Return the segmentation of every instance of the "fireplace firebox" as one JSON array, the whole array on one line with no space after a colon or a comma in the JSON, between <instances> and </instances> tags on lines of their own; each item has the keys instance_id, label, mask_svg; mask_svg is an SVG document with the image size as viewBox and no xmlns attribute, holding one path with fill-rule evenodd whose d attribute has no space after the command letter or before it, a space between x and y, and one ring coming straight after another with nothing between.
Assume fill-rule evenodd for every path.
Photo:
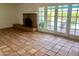
<instances>
[{"instance_id":1,"label":"fireplace firebox","mask_svg":"<svg viewBox=\"0 0 79 59\"><path fill-rule=\"evenodd\" d=\"M23 24L26 28L27 27L37 28L37 17L36 13L24 13L23 16Z\"/></svg>"},{"instance_id":2,"label":"fireplace firebox","mask_svg":"<svg viewBox=\"0 0 79 59\"><path fill-rule=\"evenodd\" d=\"M32 19L30 17L26 17L28 18L25 18L23 22L24 22L24 26L28 27L32 27Z\"/></svg>"}]
</instances>

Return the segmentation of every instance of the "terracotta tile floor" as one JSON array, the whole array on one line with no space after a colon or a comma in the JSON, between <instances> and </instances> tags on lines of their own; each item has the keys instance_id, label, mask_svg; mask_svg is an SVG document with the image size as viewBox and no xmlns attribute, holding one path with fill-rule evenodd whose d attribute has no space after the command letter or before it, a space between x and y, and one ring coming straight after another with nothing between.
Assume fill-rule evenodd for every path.
<instances>
[{"instance_id":1,"label":"terracotta tile floor","mask_svg":"<svg viewBox=\"0 0 79 59\"><path fill-rule=\"evenodd\" d=\"M6 29L0 30L0 55L5 56L79 56L79 42L75 42L77 41L70 40L66 38L56 36L49 34L40 33L36 32L26 32L15 29L11 29L13 28L9 29Z\"/></svg>"}]
</instances>

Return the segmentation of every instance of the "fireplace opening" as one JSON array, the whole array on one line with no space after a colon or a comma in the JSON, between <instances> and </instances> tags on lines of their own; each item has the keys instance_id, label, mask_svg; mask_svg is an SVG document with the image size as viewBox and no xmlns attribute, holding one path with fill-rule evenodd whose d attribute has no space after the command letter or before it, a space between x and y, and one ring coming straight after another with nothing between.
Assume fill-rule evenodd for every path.
<instances>
[{"instance_id":1,"label":"fireplace opening","mask_svg":"<svg viewBox=\"0 0 79 59\"><path fill-rule=\"evenodd\" d=\"M24 26L28 27L32 27L32 19L28 17L24 19Z\"/></svg>"}]
</instances>

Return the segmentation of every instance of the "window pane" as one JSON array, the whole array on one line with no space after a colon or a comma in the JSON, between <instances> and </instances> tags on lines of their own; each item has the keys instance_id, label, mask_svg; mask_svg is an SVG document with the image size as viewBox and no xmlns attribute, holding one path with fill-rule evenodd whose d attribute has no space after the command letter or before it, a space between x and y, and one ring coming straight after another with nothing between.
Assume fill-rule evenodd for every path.
<instances>
[{"instance_id":1,"label":"window pane","mask_svg":"<svg viewBox=\"0 0 79 59\"><path fill-rule=\"evenodd\" d=\"M63 11L67 11L69 10L65 8L64 10L63 8Z\"/></svg>"},{"instance_id":2,"label":"window pane","mask_svg":"<svg viewBox=\"0 0 79 59\"><path fill-rule=\"evenodd\" d=\"M79 10L77 16L79 17Z\"/></svg>"},{"instance_id":3,"label":"window pane","mask_svg":"<svg viewBox=\"0 0 79 59\"><path fill-rule=\"evenodd\" d=\"M48 9L48 11L51 11L53 9Z\"/></svg>"},{"instance_id":4,"label":"window pane","mask_svg":"<svg viewBox=\"0 0 79 59\"><path fill-rule=\"evenodd\" d=\"M79 18L77 18L77 23L79 23Z\"/></svg>"},{"instance_id":5,"label":"window pane","mask_svg":"<svg viewBox=\"0 0 79 59\"><path fill-rule=\"evenodd\" d=\"M64 5L63 7L68 7L68 5Z\"/></svg>"},{"instance_id":6,"label":"window pane","mask_svg":"<svg viewBox=\"0 0 79 59\"><path fill-rule=\"evenodd\" d=\"M71 29L75 29L75 24L71 23Z\"/></svg>"},{"instance_id":7,"label":"window pane","mask_svg":"<svg viewBox=\"0 0 79 59\"><path fill-rule=\"evenodd\" d=\"M77 8L72 8L72 10L77 10Z\"/></svg>"},{"instance_id":8,"label":"window pane","mask_svg":"<svg viewBox=\"0 0 79 59\"><path fill-rule=\"evenodd\" d=\"M54 17L51 17L51 21L54 21Z\"/></svg>"},{"instance_id":9,"label":"window pane","mask_svg":"<svg viewBox=\"0 0 79 59\"><path fill-rule=\"evenodd\" d=\"M51 22L51 26L54 26L54 22Z\"/></svg>"},{"instance_id":10,"label":"window pane","mask_svg":"<svg viewBox=\"0 0 79 59\"><path fill-rule=\"evenodd\" d=\"M59 9L57 10L61 12L62 10L63 9Z\"/></svg>"},{"instance_id":11,"label":"window pane","mask_svg":"<svg viewBox=\"0 0 79 59\"><path fill-rule=\"evenodd\" d=\"M52 28L49 26L47 26L47 30L50 30Z\"/></svg>"},{"instance_id":12,"label":"window pane","mask_svg":"<svg viewBox=\"0 0 79 59\"><path fill-rule=\"evenodd\" d=\"M44 21L44 17L41 17L41 20Z\"/></svg>"},{"instance_id":13,"label":"window pane","mask_svg":"<svg viewBox=\"0 0 79 59\"><path fill-rule=\"evenodd\" d=\"M51 25L51 22L48 22L47 25L47 29L50 29Z\"/></svg>"},{"instance_id":14,"label":"window pane","mask_svg":"<svg viewBox=\"0 0 79 59\"><path fill-rule=\"evenodd\" d=\"M48 12L47 15L49 18L51 16L51 12Z\"/></svg>"},{"instance_id":15,"label":"window pane","mask_svg":"<svg viewBox=\"0 0 79 59\"><path fill-rule=\"evenodd\" d=\"M41 11L44 11L45 7L43 7L42 6Z\"/></svg>"},{"instance_id":16,"label":"window pane","mask_svg":"<svg viewBox=\"0 0 79 59\"><path fill-rule=\"evenodd\" d=\"M64 7L62 6L57 6L60 7Z\"/></svg>"},{"instance_id":17,"label":"window pane","mask_svg":"<svg viewBox=\"0 0 79 59\"><path fill-rule=\"evenodd\" d=\"M66 28L66 22L62 22L61 25L62 28Z\"/></svg>"},{"instance_id":18,"label":"window pane","mask_svg":"<svg viewBox=\"0 0 79 59\"><path fill-rule=\"evenodd\" d=\"M42 31L44 28L44 26L45 22L40 21L39 26Z\"/></svg>"},{"instance_id":19,"label":"window pane","mask_svg":"<svg viewBox=\"0 0 79 59\"><path fill-rule=\"evenodd\" d=\"M76 23L76 18L74 17L71 18L71 22L72 24Z\"/></svg>"},{"instance_id":20,"label":"window pane","mask_svg":"<svg viewBox=\"0 0 79 59\"><path fill-rule=\"evenodd\" d=\"M62 21L60 16L59 18L58 16L58 22L61 22Z\"/></svg>"},{"instance_id":21,"label":"window pane","mask_svg":"<svg viewBox=\"0 0 79 59\"><path fill-rule=\"evenodd\" d=\"M39 20L41 20L41 17L39 17Z\"/></svg>"},{"instance_id":22,"label":"window pane","mask_svg":"<svg viewBox=\"0 0 79 59\"><path fill-rule=\"evenodd\" d=\"M61 22L58 22L57 25L57 27L61 27Z\"/></svg>"},{"instance_id":23,"label":"window pane","mask_svg":"<svg viewBox=\"0 0 79 59\"><path fill-rule=\"evenodd\" d=\"M79 29L77 29L75 34L78 36L79 36Z\"/></svg>"},{"instance_id":24,"label":"window pane","mask_svg":"<svg viewBox=\"0 0 79 59\"><path fill-rule=\"evenodd\" d=\"M77 12L78 11L72 11L72 16L76 16Z\"/></svg>"},{"instance_id":25,"label":"window pane","mask_svg":"<svg viewBox=\"0 0 79 59\"><path fill-rule=\"evenodd\" d=\"M57 32L61 32L61 28L59 26L57 29Z\"/></svg>"},{"instance_id":26,"label":"window pane","mask_svg":"<svg viewBox=\"0 0 79 59\"><path fill-rule=\"evenodd\" d=\"M79 11L79 8L78 9Z\"/></svg>"},{"instance_id":27,"label":"window pane","mask_svg":"<svg viewBox=\"0 0 79 59\"><path fill-rule=\"evenodd\" d=\"M47 22L47 25L51 25L51 22Z\"/></svg>"},{"instance_id":28,"label":"window pane","mask_svg":"<svg viewBox=\"0 0 79 59\"><path fill-rule=\"evenodd\" d=\"M39 25L41 22L41 20L39 20Z\"/></svg>"},{"instance_id":29,"label":"window pane","mask_svg":"<svg viewBox=\"0 0 79 59\"><path fill-rule=\"evenodd\" d=\"M41 16L41 12L39 12L39 16Z\"/></svg>"},{"instance_id":30,"label":"window pane","mask_svg":"<svg viewBox=\"0 0 79 59\"><path fill-rule=\"evenodd\" d=\"M47 22L51 22L51 17L48 17L47 20Z\"/></svg>"},{"instance_id":31,"label":"window pane","mask_svg":"<svg viewBox=\"0 0 79 59\"><path fill-rule=\"evenodd\" d=\"M41 12L41 16L44 16L44 12Z\"/></svg>"},{"instance_id":32,"label":"window pane","mask_svg":"<svg viewBox=\"0 0 79 59\"><path fill-rule=\"evenodd\" d=\"M64 12L63 10L63 16L67 16L67 12Z\"/></svg>"},{"instance_id":33,"label":"window pane","mask_svg":"<svg viewBox=\"0 0 79 59\"><path fill-rule=\"evenodd\" d=\"M79 24L76 24L76 29L79 29Z\"/></svg>"},{"instance_id":34,"label":"window pane","mask_svg":"<svg viewBox=\"0 0 79 59\"><path fill-rule=\"evenodd\" d=\"M62 32L65 33L66 33L66 28L62 28Z\"/></svg>"},{"instance_id":35,"label":"window pane","mask_svg":"<svg viewBox=\"0 0 79 59\"><path fill-rule=\"evenodd\" d=\"M45 7L41 7L40 6L39 11L44 11Z\"/></svg>"},{"instance_id":36,"label":"window pane","mask_svg":"<svg viewBox=\"0 0 79 59\"><path fill-rule=\"evenodd\" d=\"M55 16L55 12L51 12L51 16Z\"/></svg>"},{"instance_id":37,"label":"window pane","mask_svg":"<svg viewBox=\"0 0 79 59\"><path fill-rule=\"evenodd\" d=\"M58 12L58 16L62 16L62 12Z\"/></svg>"},{"instance_id":38,"label":"window pane","mask_svg":"<svg viewBox=\"0 0 79 59\"><path fill-rule=\"evenodd\" d=\"M55 9L50 10L54 12L55 12Z\"/></svg>"},{"instance_id":39,"label":"window pane","mask_svg":"<svg viewBox=\"0 0 79 59\"><path fill-rule=\"evenodd\" d=\"M74 35L75 31L75 29L70 29L70 34Z\"/></svg>"},{"instance_id":40,"label":"window pane","mask_svg":"<svg viewBox=\"0 0 79 59\"><path fill-rule=\"evenodd\" d=\"M63 18L62 22L66 22L67 21L67 17L63 17Z\"/></svg>"},{"instance_id":41,"label":"window pane","mask_svg":"<svg viewBox=\"0 0 79 59\"><path fill-rule=\"evenodd\" d=\"M50 8L49 10L48 8L48 11L52 11L55 12L55 9Z\"/></svg>"},{"instance_id":42,"label":"window pane","mask_svg":"<svg viewBox=\"0 0 79 59\"><path fill-rule=\"evenodd\" d=\"M51 25L50 30L54 30L54 26L52 26Z\"/></svg>"}]
</instances>

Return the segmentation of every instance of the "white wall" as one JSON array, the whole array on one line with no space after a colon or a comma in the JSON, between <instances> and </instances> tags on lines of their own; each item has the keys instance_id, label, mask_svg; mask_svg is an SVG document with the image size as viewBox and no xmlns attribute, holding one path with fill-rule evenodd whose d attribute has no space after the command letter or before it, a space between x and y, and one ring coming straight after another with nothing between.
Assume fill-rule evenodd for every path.
<instances>
[{"instance_id":1,"label":"white wall","mask_svg":"<svg viewBox=\"0 0 79 59\"><path fill-rule=\"evenodd\" d=\"M16 8L15 4L0 4L0 28L3 28L12 27L12 25L16 23Z\"/></svg>"}]
</instances>

